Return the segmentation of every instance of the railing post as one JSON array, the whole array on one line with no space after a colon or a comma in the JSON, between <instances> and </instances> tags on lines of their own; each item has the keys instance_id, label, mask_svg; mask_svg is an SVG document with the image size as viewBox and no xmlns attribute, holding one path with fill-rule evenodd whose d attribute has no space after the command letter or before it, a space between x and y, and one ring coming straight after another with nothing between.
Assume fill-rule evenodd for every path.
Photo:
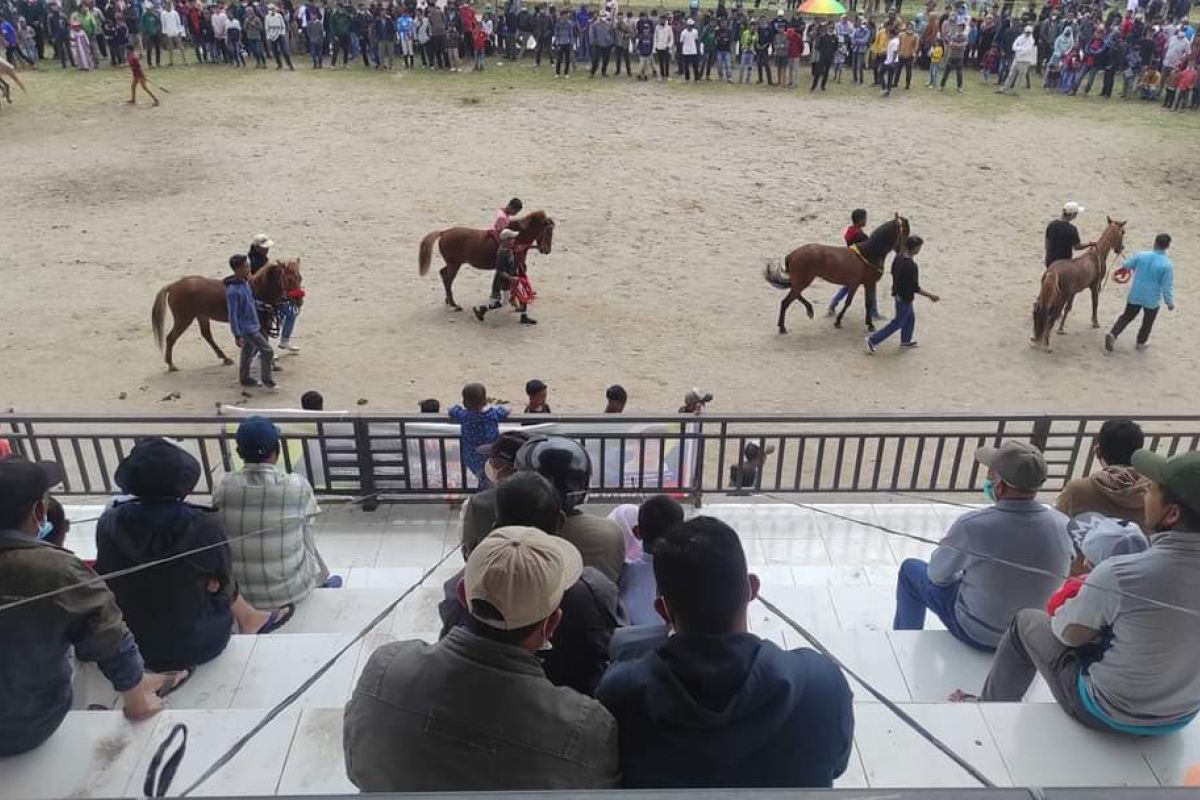
<instances>
[{"instance_id":1,"label":"railing post","mask_svg":"<svg viewBox=\"0 0 1200 800\"><path fill-rule=\"evenodd\" d=\"M1043 452L1047 445L1051 427L1052 419L1048 416L1042 416L1035 420L1031 436L1030 443Z\"/></svg>"},{"instance_id":2,"label":"railing post","mask_svg":"<svg viewBox=\"0 0 1200 800\"><path fill-rule=\"evenodd\" d=\"M361 504L364 511L375 511L379 504L379 500L374 495L376 491L376 483L374 471L374 462L371 450L371 442L369 434L369 424L364 420L360 418L353 422L355 441L355 451L360 480L360 495L368 497Z\"/></svg>"},{"instance_id":3,"label":"railing post","mask_svg":"<svg viewBox=\"0 0 1200 800\"><path fill-rule=\"evenodd\" d=\"M695 508L701 508L705 470L704 454L705 450L705 442L703 432L703 422L698 419L697 424L697 446L693 479L692 501ZM684 429L686 433L686 423Z\"/></svg>"}]
</instances>

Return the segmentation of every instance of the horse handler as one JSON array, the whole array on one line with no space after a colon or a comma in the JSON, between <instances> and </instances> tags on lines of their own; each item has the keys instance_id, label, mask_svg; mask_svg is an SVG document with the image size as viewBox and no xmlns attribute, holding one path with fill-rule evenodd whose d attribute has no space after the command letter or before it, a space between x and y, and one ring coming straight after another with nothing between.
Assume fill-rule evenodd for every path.
<instances>
[{"instance_id":1,"label":"horse handler","mask_svg":"<svg viewBox=\"0 0 1200 800\"><path fill-rule=\"evenodd\" d=\"M239 362L239 380L243 387L265 387L270 393L278 389L272 378L274 352L262 330L255 299L249 283L250 271L249 259L245 255L237 254L230 258L229 262L233 275L224 280L229 323L236 342L241 351ZM250 378L250 363L257 354L260 362L261 383Z\"/></svg>"},{"instance_id":2,"label":"horse handler","mask_svg":"<svg viewBox=\"0 0 1200 800\"><path fill-rule=\"evenodd\" d=\"M895 313L893 319L880 330L868 336L865 341L867 352L874 355L878 346L898 330L901 334L900 348L916 348L918 343L913 337L916 322L914 308L915 295L920 295L935 303L940 300L939 296L924 290L920 287L918 266L915 260L924 242L921 237L913 235L908 237L905 244L907 253L894 255L891 271L893 281L891 294L895 299Z\"/></svg>"},{"instance_id":3,"label":"horse handler","mask_svg":"<svg viewBox=\"0 0 1200 800\"><path fill-rule=\"evenodd\" d=\"M1165 303L1169 311L1174 311L1173 288L1173 264L1166 254L1172 240L1170 235L1164 233L1156 236L1153 250L1140 252L1124 262L1123 268L1133 273L1133 282L1127 300L1126 308L1105 337L1105 350L1113 352L1118 337L1140 312L1144 316L1136 340L1136 349L1143 352L1148 346L1148 341L1159 310L1160 301Z\"/></svg>"}]
</instances>

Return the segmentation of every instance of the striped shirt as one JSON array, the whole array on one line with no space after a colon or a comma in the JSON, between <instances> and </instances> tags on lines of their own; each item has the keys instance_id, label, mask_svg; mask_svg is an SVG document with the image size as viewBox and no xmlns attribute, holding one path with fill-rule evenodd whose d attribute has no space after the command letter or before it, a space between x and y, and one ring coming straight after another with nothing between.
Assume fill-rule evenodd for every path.
<instances>
[{"instance_id":1,"label":"striped shirt","mask_svg":"<svg viewBox=\"0 0 1200 800\"><path fill-rule=\"evenodd\" d=\"M278 470L273 464L245 464L242 471L225 475L214 491L213 503L220 513L232 556L232 566L238 589L248 602L262 610L300 601L328 578L328 570L316 548L312 515L320 511L312 489L303 477ZM251 532L259 532L239 541L234 540Z\"/></svg>"}]
</instances>

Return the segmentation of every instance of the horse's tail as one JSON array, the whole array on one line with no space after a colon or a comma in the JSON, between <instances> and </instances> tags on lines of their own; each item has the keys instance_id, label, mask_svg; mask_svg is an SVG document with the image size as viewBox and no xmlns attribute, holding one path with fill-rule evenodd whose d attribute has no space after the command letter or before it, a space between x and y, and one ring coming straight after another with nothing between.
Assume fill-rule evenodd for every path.
<instances>
[{"instance_id":1,"label":"horse's tail","mask_svg":"<svg viewBox=\"0 0 1200 800\"><path fill-rule=\"evenodd\" d=\"M161 289L157 294L152 309L152 327L156 344L160 351L163 349L164 341L164 326L166 305L170 289L169 284Z\"/></svg>"},{"instance_id":2,"label":"horse's tail","mask_svg":"<svg viewBox=\"0 0 1200 800\"><path fill-rule=\"evenodd\" d=\"M768 259L765 265L764 272L764 278L769 284L778 289L783 290L790 290L792 287L787 267L785 262L775 259Z\"/></svg>"},{"instance_id":3,"label":"horse's tail","mask_svg":"<svg viewBox=\"0 0 1200 800\"><path fill-rule=\"evenodd\" d=\"M1050 315L1055 302L1060 292L1059 274L1051 269L1046 269L1041 280L1041 286L1033 310L1034 332L1034 340L1038 342L1047 331L1051 323Z\"/></svg>"},{"instance_id":4,"label":"horse's tail","mask_svg":"<svg viewBox=\"0 0 1200 800\"><path fill-rule=\"evenodd\" d=\"M421 241L419 247L419 275L424 276L428 273L431 263L433 246L442 234L442 230L435 230L426 235Z\"/></svg>"}]
</instances>

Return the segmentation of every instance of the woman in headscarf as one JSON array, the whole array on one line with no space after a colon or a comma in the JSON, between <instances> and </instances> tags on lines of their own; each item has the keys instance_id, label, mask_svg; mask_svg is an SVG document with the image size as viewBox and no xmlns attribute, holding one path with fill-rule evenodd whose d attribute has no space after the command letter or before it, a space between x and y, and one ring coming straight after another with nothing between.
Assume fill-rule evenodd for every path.
<instances>
[{"instance_id":1,"label":"woman in headscarf","mask_svg":"<svg viewBox=\"0 0 1200 800\"><path fill-rule=\"evenodd\" d=\"M188 503L185 499L195 488L201 475L200 463L189 453L165 438L151 438L138 443L118 467L114 479L124 495L105 510L97 523L97 570L100 574L134 567L208 546L203 551L107 581L148 667L156 671L186 669L215 658L225 649L235 624L240 633L269 633L285 624L295 610L290 606L272 613L258 610L238 596L232 575L229 550L219 516L210 508Z\"/></svg>"},{"instance_id":2,"label":"woman in headscarf","mask_svg":"<svg viewBox=\"0 0 1200 800\"><path fill-rule=\"evenodd\" d=\"M608 515L609 519L617 523L624 533L626 547L625 558L626 564L639 561L642 555L642 546L639 538L635 535L634 530L638 523L639 506L635 504L623 504L618 506Z\"/></svg>"},{"instance_id":3,"label":"woman in headscarf","mask_svg":"<svg viewBox=\"0 0 1200 800\"><path fill-rule=\"evenodd\" d=\"M1074 46L1074 35L1073 28L1067 25L1055 40L1052 52L1047 65L1047 76L1044 87L1052 89L1057 87L1051 83L1051 76L1060 76L1062 67L1062 63L1067 54Z\"/></svg>"}]
</instances>

